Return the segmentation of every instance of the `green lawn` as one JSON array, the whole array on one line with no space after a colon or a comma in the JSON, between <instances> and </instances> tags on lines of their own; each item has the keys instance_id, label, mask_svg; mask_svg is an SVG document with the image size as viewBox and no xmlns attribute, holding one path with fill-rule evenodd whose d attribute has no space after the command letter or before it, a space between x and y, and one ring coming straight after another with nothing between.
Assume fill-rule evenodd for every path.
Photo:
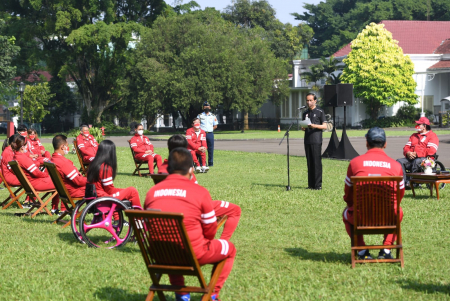
<instances>
[{"instance_id":1,"label":"green lawn","mask_svg":"<svg viewBox=\"0 0 450 301\"><path fill-rule=\"evenodd\" d=\"M350 269L350 240L345 231L341 214L345 204L342 199L347 161L324 160L324 182L322 191L306 191L306 163L303 157L291 157L291 192L286 191L286 157L282 155L220 151L215 151L215 164L209 173L198 175L199 183L209 189L213 199L226 200L240 205L242 209L241 221L232 239L238 251L233 270L221 293L221 300L311 300L324 299L347 300L441 300L450 298L450 258L447 253L449 249L450 187L441 191L441 201L428 197L428 190L419 190L417 199L408 190L402 204L404 215L402 226L405 260L405 269L401 269L399 264L381 264L359 265L354 269ZM16 206L0 212L0 300L144 300L151 282L137 245L130 243L121 249L109 250L93 249L76 242L70 230L51 224L52 218L42 215L32 220L28 217L15 217L14 213L20 211ZM133 167L128 148L118 148L119 172L114 184L118 187L136 186L143 202L146 193L153 184L150 179L129 176ZM367 239L368 243L381 242L382 236ZM6 198L6 190L0 190L0 199ZM164 157L168 156L166 150L156 149ZM68 155L72 160L76 159L74 155Z\"/></svg>"}]
</instances>

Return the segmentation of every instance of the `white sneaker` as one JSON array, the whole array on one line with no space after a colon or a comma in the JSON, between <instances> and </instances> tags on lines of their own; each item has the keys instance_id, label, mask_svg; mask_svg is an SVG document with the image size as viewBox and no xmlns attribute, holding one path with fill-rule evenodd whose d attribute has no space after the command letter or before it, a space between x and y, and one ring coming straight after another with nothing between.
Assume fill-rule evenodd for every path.
<instances>
[{"instance_id":1,"label":"white sneaker","mask_svg":"<svg viewBox=\"0 0 450 301\"><path fill-rule=\"evenodd\" d=\"M205 166L203 166L202 169L205 174L209 169L209 167Z\"/></svg>"},{"instance_id":2,"label":"white sneaker","mask_svg":"<svg viewBox=\"0 0 450 301\"><path fill-rule=\"evenodd\" d=\"M196 169L197 172L203 172L202 168L199 166L197 166Z\"/></svg>"}]
</instances>

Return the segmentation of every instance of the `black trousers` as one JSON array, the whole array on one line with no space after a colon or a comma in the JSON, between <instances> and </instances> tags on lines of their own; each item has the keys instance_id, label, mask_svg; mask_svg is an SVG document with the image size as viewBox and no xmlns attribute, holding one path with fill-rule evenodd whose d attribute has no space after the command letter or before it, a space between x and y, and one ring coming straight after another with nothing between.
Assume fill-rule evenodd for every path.
<instances>
[{"instance_id":1,"label":"black trousers","mask_svg":"<svg viewBox=\"0 0 450 301\"><path fill-rule=\"evenodd\" d=\"M420 163L421 165L422 160L427 159L424 157L419 157L421 158L412 159L402 158L397 160L397 162L399 162L401 164L403 172L403 176L405 184L408 182L409 182L409 176L407 179L406 174L406 170L408 170L411 172L420 172L421 168Z\"/></svg>"},{"instance_id":2,"label":"black trousers","mask_svg":"<svg viewBox=\"0 0 450 301\"><path fill-rule=\"evenodd\" d=\"M308 174L308 187L313 188L317 188L322 187L322 167L321 154L322 144L304 144L307 162Z\"/></svg>"}]
</instances>

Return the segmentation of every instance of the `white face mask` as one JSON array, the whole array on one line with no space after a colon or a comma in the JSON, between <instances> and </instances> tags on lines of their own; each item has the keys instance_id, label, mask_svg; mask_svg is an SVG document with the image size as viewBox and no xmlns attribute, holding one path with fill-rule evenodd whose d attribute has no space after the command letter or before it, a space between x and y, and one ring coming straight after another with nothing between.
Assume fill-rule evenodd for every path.
<instances>
[{"instance_id":1,"label":"white face mask","mask_svg":"<svg viewBox=\"0 0 450 301\"><path fill-rule=\"evenodd\" d=\"M137 133L142 136L144 131L142 130L138 130Z\"/></svg>"},{"instance_id":2,"label":"white face mask","mask_svg":"<svg viewBox=\"0 0 450 301\"><path fill-rule=\"evenodd\" d=\"M67 146L64 150L64 154L67 155L69 153L69 149Z\"/></svg>"}]
</instances>

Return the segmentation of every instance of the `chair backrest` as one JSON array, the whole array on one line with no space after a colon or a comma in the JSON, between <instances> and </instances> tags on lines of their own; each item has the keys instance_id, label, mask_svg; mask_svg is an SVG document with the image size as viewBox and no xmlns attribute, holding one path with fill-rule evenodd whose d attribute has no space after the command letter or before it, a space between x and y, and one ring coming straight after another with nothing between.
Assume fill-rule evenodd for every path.
<instances>
[{"instance_id":1,"label":"chair backrest","mask_svg":"<svg viewBox=\"0 0 450 301\"><path fill-rule=\"evenodd\" d=\"M202 287L206 288L206 282L201 272L200 267L194 253L183 222L183 213L178 213L136 210L126 210L125 213L128 217L132 225L145 262L150 274L155 273L169 274L171 272L176 274L197 276Z\"/></svg>"},{"instance_id":2,"label":"chair backrest","mask_svg":"<svg viewBox=\"0 0 450 301\"><path fill-rule=\"evenodd\" d=\"M34 189L23 172L22 168L20 166L17 161L10 161L8 163L24 189L27 195L35 195L35 191Z\"/></svg>"},{"instance_id":3,"label":"chair backrest","mask_svg":"<svg viewBox=\"0 0 450 301\"><path fill-rule=\"evenodd\" d=\"M71 199L71 197L66 188L60 174L57 169L54 163L46 162L44 162L44 165L47 169L58 194L61 199L66 199L69 203Z\"/></svg>"},{"instance_id":4,"label":"chair backrest","mask_svg":"<svg viewBox=\"0 0 450 301\"><path fill-rule=\"evenodd\" d=\"M168 174L151 174L150 176L154 182L155 185L164 180L168 177Z\"/></svg>"},{"instance_id":5,"label":"chair backrest","mask_svg":"<svg viewBox=\"0 0 450 301\"><path fill-rule=\"evenodd\" d=\"M132 154L133 160L137 161L136 160L135 157L135 153L132 148L131 145L131 140L127 140L127 141L129 144L130 150Z\"/></svg>"},{"instance_id":6,"label":"chair backrest","mask_svg":"<svg viewBox=\"0 0 450 301\"><path fill-rule=\"evenodd\" d=\"M84 165L83 161L82 156L78 147L77 140L75 139L74 138L73 143L74 147L76 151L76 153L80 163L80 165L84 167Z\"/></svg>"},{"instance_id":7,"label":"chair backrest","mask_svg":"<svg viewBox=\"0 0 450 301\"><path fill-rule=\"evenodd\" d=\"M400 182L404 180L402 176L370 176L366 177L350 177L353 184L353 198L354 220L354 226L356 230L395 229L399 223L399 215L395 211L395 204L400 198Z\"/></svg>"}]
</instances>

